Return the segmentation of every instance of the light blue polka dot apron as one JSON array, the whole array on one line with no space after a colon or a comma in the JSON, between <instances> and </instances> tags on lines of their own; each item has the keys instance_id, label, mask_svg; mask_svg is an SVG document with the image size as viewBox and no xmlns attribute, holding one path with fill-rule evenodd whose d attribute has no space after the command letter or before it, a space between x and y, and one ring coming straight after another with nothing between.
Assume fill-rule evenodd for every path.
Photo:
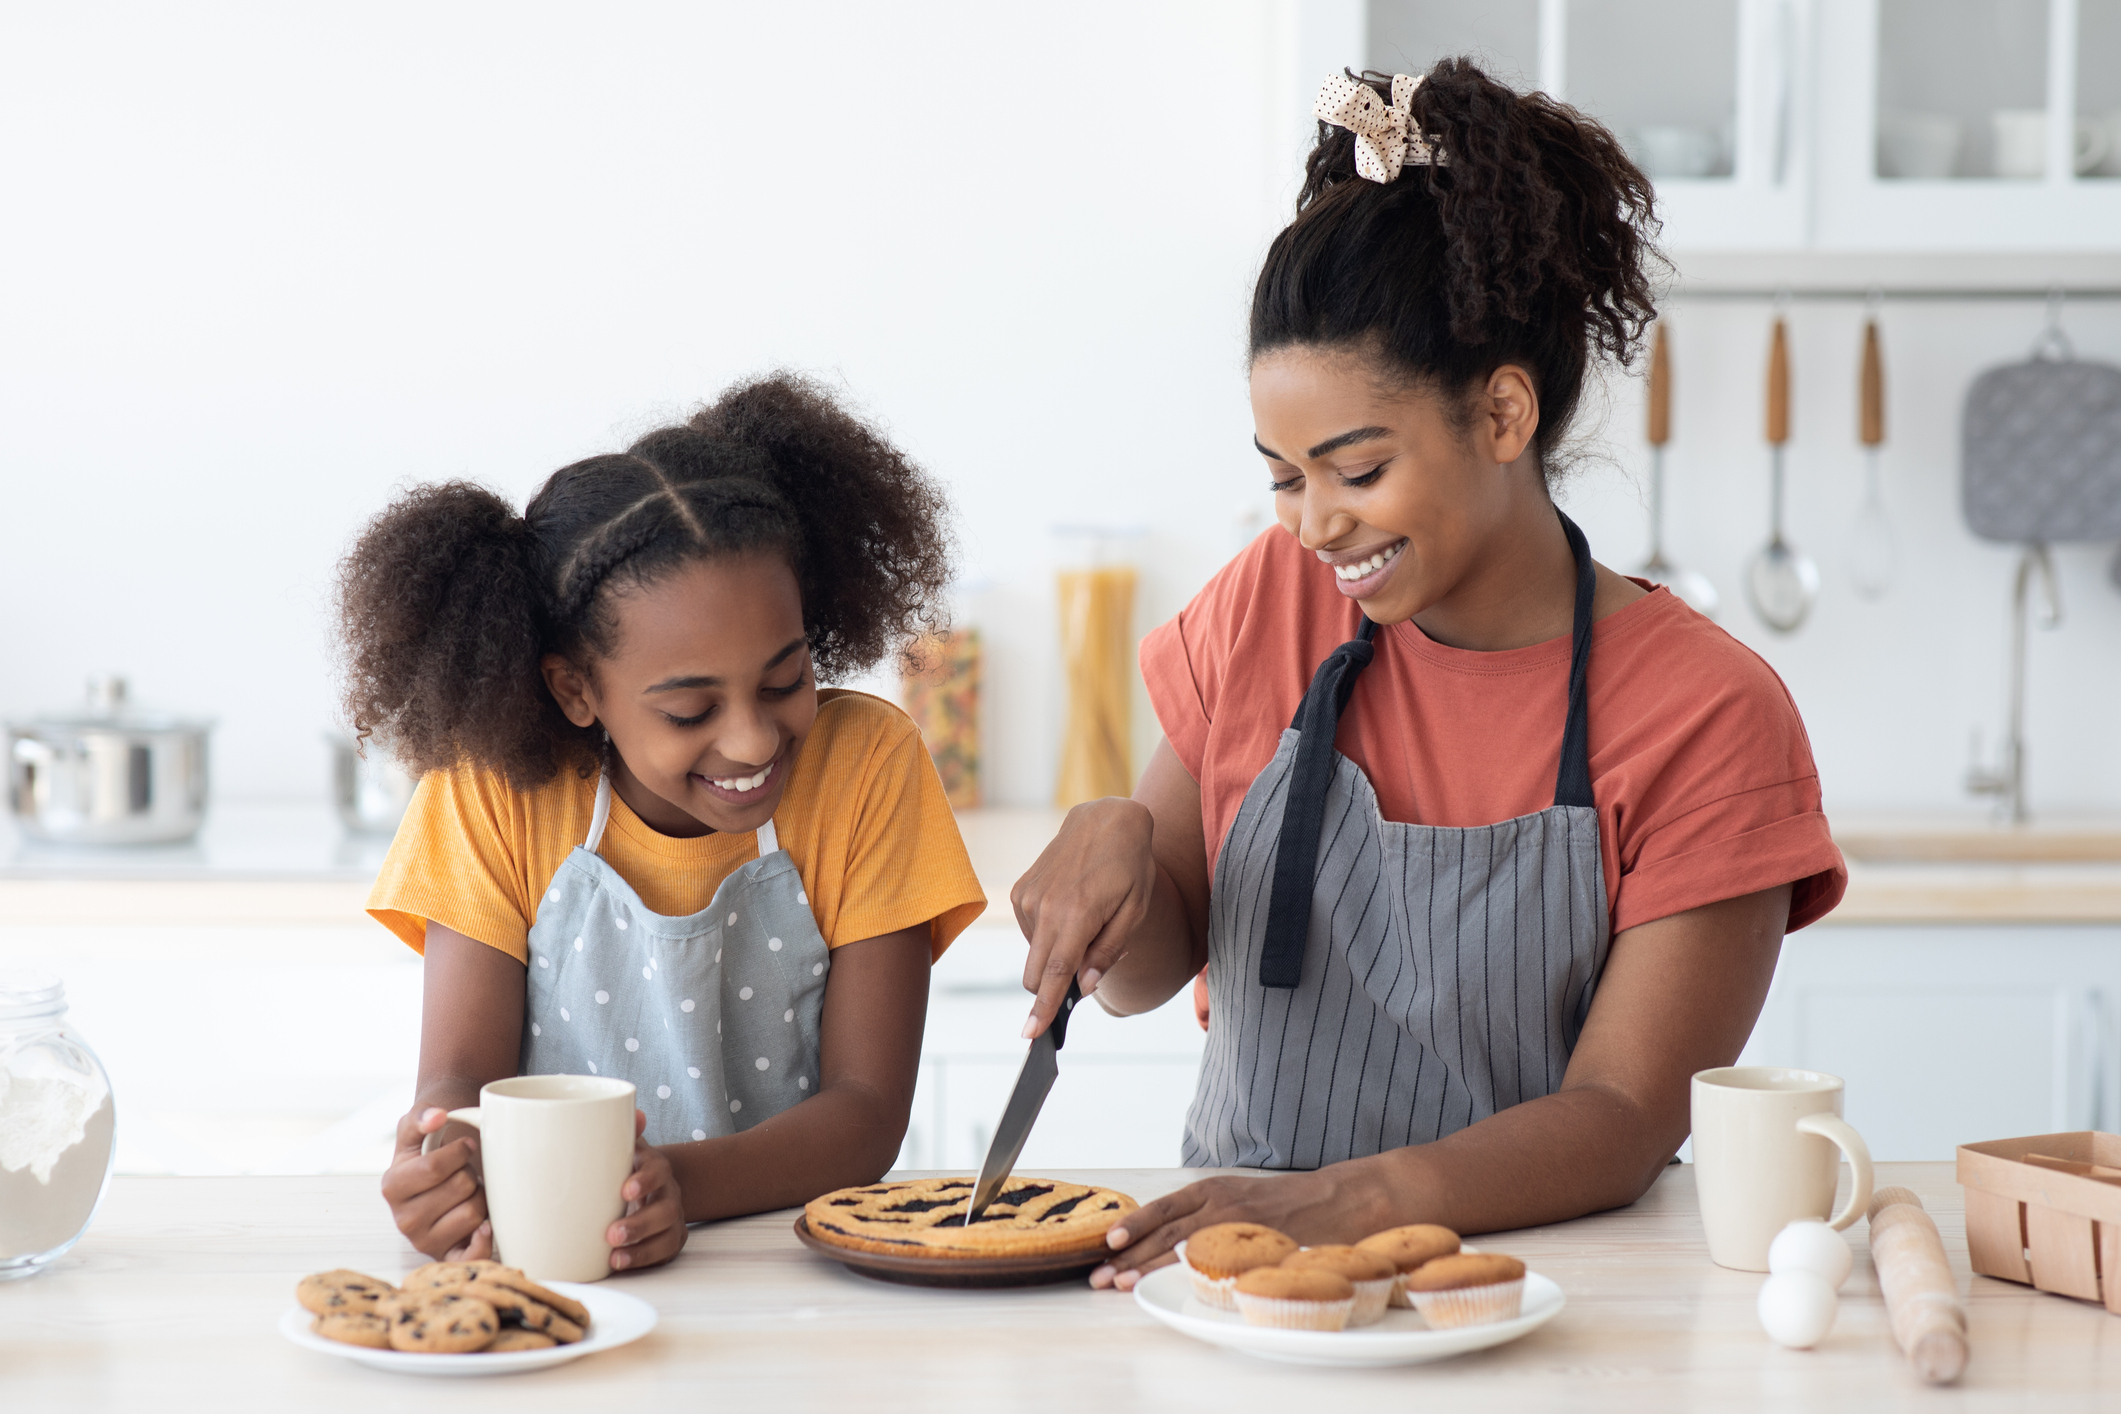
<instances>
[{"instance_id":1,"label":"light blue polka dot apron","mask_svg":"<svg viewBox=\"0 0 2121 1414\"><path fill-rule=\"evenodd\" d=\"M568 854L547 886L530 933L526 1012L520 1074L597 1074L633 1082L651 1145L722 1136L748 1128L817 1092L822 1002L831 960L791 856L779 848L771 820L758 830L758 856L726 877L706 910L681 918L655 914L598 852L612 806L609 777L600 779L588 838Z\"/></svg>"}]
</instances>

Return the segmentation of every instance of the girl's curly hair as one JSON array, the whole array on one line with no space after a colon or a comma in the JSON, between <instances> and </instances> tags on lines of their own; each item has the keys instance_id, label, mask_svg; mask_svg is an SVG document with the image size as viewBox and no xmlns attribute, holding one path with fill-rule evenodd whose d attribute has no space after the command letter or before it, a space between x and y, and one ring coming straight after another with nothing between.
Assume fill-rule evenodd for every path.
<instances>
[{"instance_id":1,"label":"girl's curly hair","mask_svg":"<svg viewBox=\"0 0 2121 1414\"><path fill-rule=\"evenodd\" d=\"M1294 220L1273 242L1256 285L1248 334L1251 358L1291 345L1363 348L1400 379L1457 394L1505 363L1520 363L1535 375L1541 415L1536 447L1544 456L1565 436L1593 355L1629 363L1654 310L1653 274L1660 268L1651 184L1605 127L1541 93L1517 94L1463 58L1444 58L1433 66L1412 95L1412 119L1439 159L1435 165L1407 165L1395 181L1381 185L1357 176L1352 132L1320 121ZM1389 100L1390 76L1365 72L1360 79Z\"/></svg>"},{"instance_id":2,"label":"girl's curly hair","mask_svg":"<svg viewBox=\"0 0 2121 1414\"><path fill-rule=\"evenodd\" d=\"M600 753L601 732L569 722L543 684L539 660L554 651L586 663L612 650L616 630L610 590L647 585L698 559L762 550L786 556L800 586L806 632L820 681L862 671L942 619L937 602L951 575L947 498L918 467L811 381L783 373L739 384L684 423L650 432L623 453L594 456L554 472L519 516L503 497L465 481L414 487L373 520L339 568L337 583L345 714L358 738L383 737L404 766L417 772L472 762L500 771L516 788L533 788L568 764L591 770Z\"/></svg>"}]
</instances>

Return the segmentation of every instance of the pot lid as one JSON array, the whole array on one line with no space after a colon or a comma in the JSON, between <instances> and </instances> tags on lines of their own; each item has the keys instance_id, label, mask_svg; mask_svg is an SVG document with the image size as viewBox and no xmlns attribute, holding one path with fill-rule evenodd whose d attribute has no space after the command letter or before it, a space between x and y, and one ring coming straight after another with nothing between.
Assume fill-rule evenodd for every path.
<instances>
[{"instance_id":1,"label":"pot lid","mask_svg":"<svg viewBox=\"0 0 2121 1414\"><path fill-rule=\"evenodd\" d=\"M119 674L97 676L89 681L84 704L72 709L41 713L27 720L11 719L7 726L15 731L64 730L114 730L148 732L208 732L214 725L213 719L181 716L134 705L130 700L127 680Z\"/></svg>"}]
</instances>

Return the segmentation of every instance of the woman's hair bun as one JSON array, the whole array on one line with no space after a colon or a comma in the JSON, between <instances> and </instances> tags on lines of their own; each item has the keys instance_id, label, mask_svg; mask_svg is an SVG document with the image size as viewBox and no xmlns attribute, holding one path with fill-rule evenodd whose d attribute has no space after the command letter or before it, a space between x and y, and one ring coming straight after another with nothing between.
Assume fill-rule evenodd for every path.
<instances>
[{"instance_id":1,"label":"woman's hair bun","mask_svg":"<svg viewBox=\"0 0 2121 1414\"><path fill-rule=\"evenodd\" d=\"M1393 183L1375 183L1357 174L1353 133L1321 121L1292 224L1273 242L1255 291L1249 339L1253 357L1287 345L1370 346L1398 375L1455 392L1509 361L1526 364L1537 380L1541 406L1540 450L1550 450L1569 424L1592 355L1630 362L1654 310L1655 220L1651 184L1604 126L1541 93L1518 94L1464 58L1444 58L1429 70L1411 97L1411 121L1438 157L1434 164L1408 164ZM1360 78L1388 100L1391 76L1366 73Z\"/></svg>"}]
</instances>

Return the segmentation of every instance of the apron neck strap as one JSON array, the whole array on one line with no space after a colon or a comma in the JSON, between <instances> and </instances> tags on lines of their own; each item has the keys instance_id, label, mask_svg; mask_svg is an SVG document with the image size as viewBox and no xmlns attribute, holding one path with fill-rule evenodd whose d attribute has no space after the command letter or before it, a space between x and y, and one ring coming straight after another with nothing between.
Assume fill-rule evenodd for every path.
<instances>
[{"instance_id":1,"label":"apron neck strap","mask_svg":"<svg viewBox=\"0 0 2121 1414\"><path fill-rule=\"evenodd\" d=\"M776 831L771 817L757 829L757 845L759 858L764 858L775 852L778 848Z\"/></svg>"},{"instance_id":2,"label":"apron neck strap","mask_svg":"<svg viewBox=\"0 0 2121 1414\"><path fill-rule=\"evenodd\" d=\"M1592 607L1596 588L1596 568L1583 533L1573 521L1556 508L1576 565L1577 577L1573 617L1567 709L1554 805L1595 807L1588 761L1587 736L1587 665L1593 629Z\"/></svg>"},{"instance_id":3,"label":"apron neck strap","mask_svg":"<svg viewBox=\"0 0 2121 1414\"><path fill-rule=\"evenodd\" d=\"M609 820L611 810L612 792L608 772L600 772L591 825L582 848L594 853L598 851Z\"/></svg>"},{"instance_id":4,"label":"apron neck strap","mask_svg":"<svg viewBox=\"0 0 2121 1414\"><path fill-rule=\"evenodd\" d=\"M1375 623L1364 616L1356 638L1340 644L1320 665L1292 723L1299 733L1279 834L1265 940L1259 967L1259 984L1271 988L1294 989L1300 981L1327 787L1334 773L1334 744L1338 721L1361 672L1373 660Z\"/></svg>"}]
</instances>

